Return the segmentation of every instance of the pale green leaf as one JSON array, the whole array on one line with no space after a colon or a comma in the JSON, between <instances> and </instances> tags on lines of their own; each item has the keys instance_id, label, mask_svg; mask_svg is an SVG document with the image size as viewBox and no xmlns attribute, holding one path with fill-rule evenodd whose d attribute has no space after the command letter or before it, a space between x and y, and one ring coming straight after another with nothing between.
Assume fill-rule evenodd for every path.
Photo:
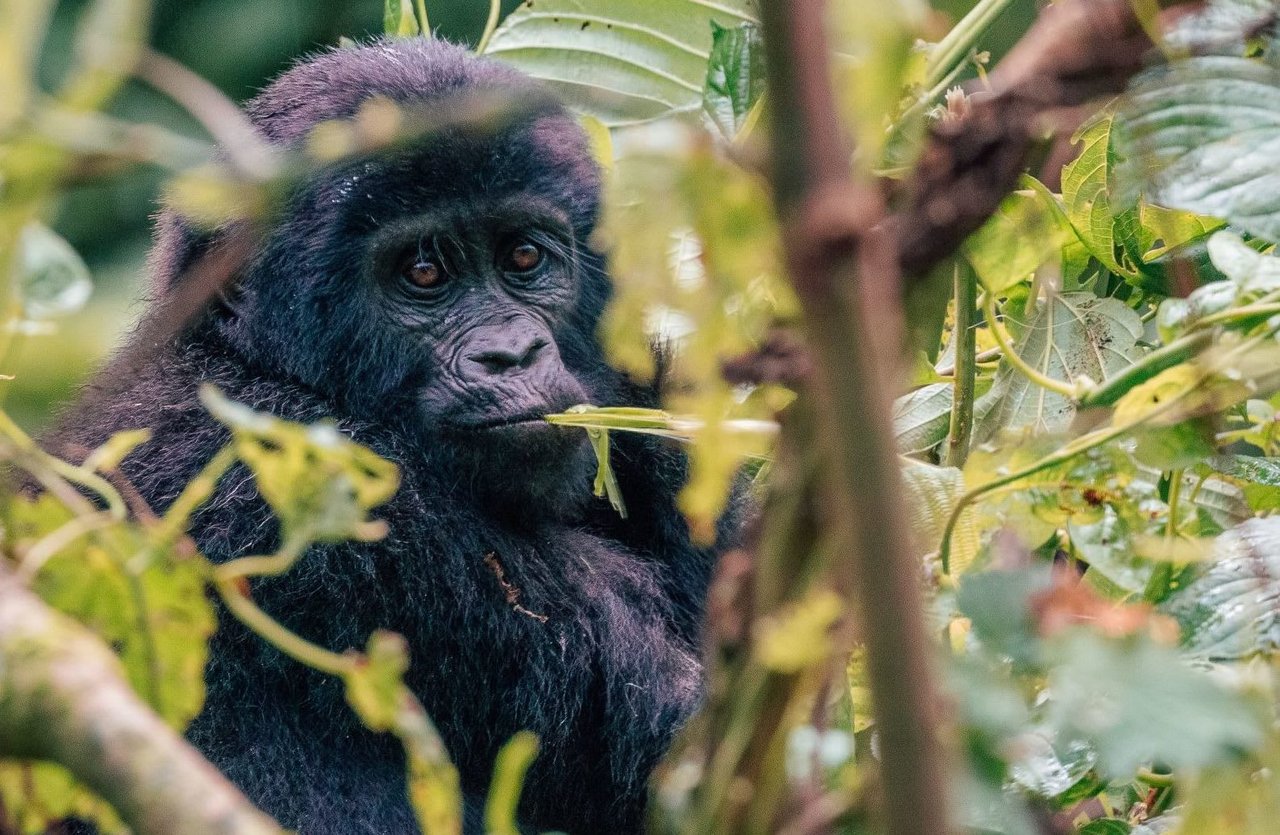
<instances>
[{"instance_id":1,"label":"pale green leaf","mask_svg":"<svg viewBox=\"0 0 1280 835\"><path fill-rule=\"evenodd\" d=\"M758 22L758 0L647 0L641 4L628 0L540 0L522 5L505 20L489 42L486 53L547 82L569 104L594 116L610 127L650 120L676 112L692 112L700 109L712 45L712 20L725 27Z\"/></svg>"},{"instance_id":2,"label":"pale green leaf","mask_svg":"<svg viewBox=\"0 0 1280 835\"><path fill-rule=\"evenodd\" d=\"M951 383L935 383L916 389L896 399L892 408L893 431L900 451L906 454L917 454L930 450L943 440L948 434L954 389Z\"/></svg>"},{"instance_id":3,"label":"pale green leaf","mask_svg":"<svg viewBox=\"0 0 1280 835\"><path fill-rule=\"evenodd\" d=\"M1115 298L1099 298L1087 293L1070 293L1052 296L1042 301L1034 317L1027 323L1015 347L1022 359L1041 373L1056 380L1071 382L1084 376L1099 383L1134 362L1140 354L1136 343L1143 333L1142 321L1135 312ZM990 410L979 422L980 436L987 437L1001 429L1031 429L1042 432L1059 432L1067 429L1076 410L1068 398L1040 387L1022 374L1006 361L1002 361L991 389L978 402Z\"/></svg>"},{"instance_id":4,"label":"pale green leaf","mask_svg":"<svg viewBox=\"0 0 1280 835\"><path fill-rule=\"evenodd\" d=\"M964 476L958 468L934 466L907 458L902 469L903 486L907 509L909 528L919 553L926 554L938 551L946 524L957 503L966 490ZM951 537L950 566L953 573L959 574L972 564L979 550L980 538L974 512L970 509L962 513Z\"/></svg>"},{"instance_id":5,"label":"pale green leaf","mask_svg":"<svg viewBox=\"0 0 1280 835\"><path fill-rule=\"evenodd\" d=\"M999 293L1027 278L1040 266L1057 256L1071 233L1058 220L1057 207L1046 203L1046 197L1037 191L1018 191L1010 194L1003 200L997 212L964 243L964 252L987 291Z\"/></svg>"},{"instance_id":6,"label":"pale green leaf","mask_svg":"<svg viewBox=\"0 0 1280 835\"><path fill-rule=\"evenodd\" d=\"M1210 236L1208 243L1208 252L1214 266L1230 279L1241 292L1266 292L1280 288L1280 258L1273 255L1264 255L1247 245L1239 236L1229 232L1221 231Z\"/></svg>"}]
</instances>

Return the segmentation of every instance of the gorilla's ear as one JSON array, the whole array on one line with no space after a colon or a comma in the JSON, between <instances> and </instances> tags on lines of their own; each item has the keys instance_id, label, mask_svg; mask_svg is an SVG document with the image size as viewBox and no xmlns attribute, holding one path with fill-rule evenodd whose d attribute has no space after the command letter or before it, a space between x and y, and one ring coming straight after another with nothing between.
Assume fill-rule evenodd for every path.
<instances>
[{"instance_id":1,"label":"gorilla's ear","mask_svg":"<svg viewBox=\"0 0 1280 835\"><path fill-rule=\"evenodd\" d=\"M230 226L213 230L203 230L196 227L172 209L165 209L157 216L152 249L148 257L148 268L151 284L151 295L154 300L161 300L169 296L178 285L185 281L197 263L233 235L236 227ZM239 277L235 276L226 282L220 296L225 297L234 291Z\"/></svg>"}]
</instances>

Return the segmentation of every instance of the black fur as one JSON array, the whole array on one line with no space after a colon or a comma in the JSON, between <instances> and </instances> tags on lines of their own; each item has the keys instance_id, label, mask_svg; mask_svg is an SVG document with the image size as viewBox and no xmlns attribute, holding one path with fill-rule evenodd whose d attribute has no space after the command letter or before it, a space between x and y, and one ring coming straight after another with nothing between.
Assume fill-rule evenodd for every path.
<instances>
[{"instance_id":1,"label":"black fur","mask_svg":"<svg viewBox=\"0 0 1280 835\"><path fill-rule=\"evenodd\" d=\"M580 434L543 430L483 444L445 426L451 415L426 413L415 395L439 369L416 339L453 337L388 326L386 305L376 300L368 247L391 225L424 212L459 212L479 224L492 204L533 199L557 208L571 228L573 294L547 322L566 372L593 403L650 405L653 397L607 366L593 332L610 289L601 259L588 245L598 209L598 176L580 129L558 110L485 137L458 131L377 160L352 163L301 186L224 303L190 326L123 387L108 374L68 414L46 444L59 452L90 449L118 430L149 426L154 437L124 462L122 471L146 500L162 510L228 437L196 401L197 386L210 381L235 400L298 422L337 416L341 430L401 466L404 485L377 514L391 532L379 543L314 546L285 577L253 583L254 600L298 633L329 648L362 647L375 628L403 633L413 651L409 682L436 722L461 773L473 829L497 749L521 728L538 733L543 750L530 772L520 810L524 826L578 833L627 833L640 829L649 771L700 698L699 629L713 555L692 545L672 500L686 474L682 454L655 442L615 439L614 461L631 515L624 522L589 492L594 462ZM190 739L261 807L304 835L415 832L405 793L402 755L394 738L365 731L345 703L339 682L287 660L223 613L207 670L207 705L189 731ZM530 86L520 74L443 43L417 39L328 52L292 69L247 107L260 132L273 143L294 144L321 120L348 117L373 95L422 106L459 91ZM278 530L245 470L235 469L196 518L193 533L203 552L216 561L274 549ZM163 217L152 269L161 295L219 237L198 234L172 214ZM485 558L495 554L528 613L514 609Z\"/></svg>"}]
</instances>

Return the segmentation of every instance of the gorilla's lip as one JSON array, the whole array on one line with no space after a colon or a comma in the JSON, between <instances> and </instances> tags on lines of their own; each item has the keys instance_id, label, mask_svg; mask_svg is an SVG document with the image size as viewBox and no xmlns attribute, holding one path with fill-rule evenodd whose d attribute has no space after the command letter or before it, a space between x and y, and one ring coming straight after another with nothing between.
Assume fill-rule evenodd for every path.
<instances>
[{"instance_id":1,"label":"gorilla's lip","mask_svg":"<svg viewBox=\"0 0 1280 835\"><path fill-rule=\"evenodd\" d=\"M484 431L508 428L539 426L550 428L555 427L544 419L544 415L553 413L553 409L545 412L541 411L496 416L475 421L461 422L453 424L456 428L467 431Z\"/></svg>"}]
</instances>

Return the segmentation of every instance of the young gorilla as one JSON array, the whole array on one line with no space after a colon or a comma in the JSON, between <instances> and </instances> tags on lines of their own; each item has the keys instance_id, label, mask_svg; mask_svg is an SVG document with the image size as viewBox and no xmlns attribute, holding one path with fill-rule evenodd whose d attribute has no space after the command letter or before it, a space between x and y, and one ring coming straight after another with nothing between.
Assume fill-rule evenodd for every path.
<instances>
[{"instance_id":1,"label":"young gorilla","mask_svg":"<svg viewBox=\"0 0 1280 835\"><path fill-rule=\"evenodd\" d=\"M152 506L162 511L228 437L196 400L199 384L210 381L235 400L298 422L336 416L342 431L400 465L404 484L379 512L391 531L381 542L314 546L286 576L253 582L254 600L296 632L329 648L361 647L377 627L402 633L413 652L408 681L438 726L461 775L473 829L498 748L520 729L533 730L542 742L519 808L523 826L579 833L628 833L640 829L649 772L701 696L698 632L713 554L693 547L672 500L686 472L680 453L649 442L617 438L613 457L630 514L624 522L590 491L594 460L583 433L544 425L538 417L580 402L650 405L653 397L606 364L594 333L611 285L588 241L598 212L599 177L582 133L570 116L556 108L485 135L456 129L378 157L350 162L300 186L223 301L188 327L122 389L90 389L47 444L62 451L91 449L116 431L147 426L153 438L124 462L122 472ZM345 703L340 683L282 656L223 613L207 671L207 703L188 735L259 806L305 835L414 832L397 740L365 730ZM415 39L328 52L290 70L248 105L250 117L269 142L295 146L322 120L350 117L372 96L419 108L467 91L537 89L520 74L444 43ZM274 550L278 530L246 470L230 472L193 526L201 550L215 561ZM168 215L162 221L154 262L161 295L217 240Z\"/></svg>"}]
</instances>

